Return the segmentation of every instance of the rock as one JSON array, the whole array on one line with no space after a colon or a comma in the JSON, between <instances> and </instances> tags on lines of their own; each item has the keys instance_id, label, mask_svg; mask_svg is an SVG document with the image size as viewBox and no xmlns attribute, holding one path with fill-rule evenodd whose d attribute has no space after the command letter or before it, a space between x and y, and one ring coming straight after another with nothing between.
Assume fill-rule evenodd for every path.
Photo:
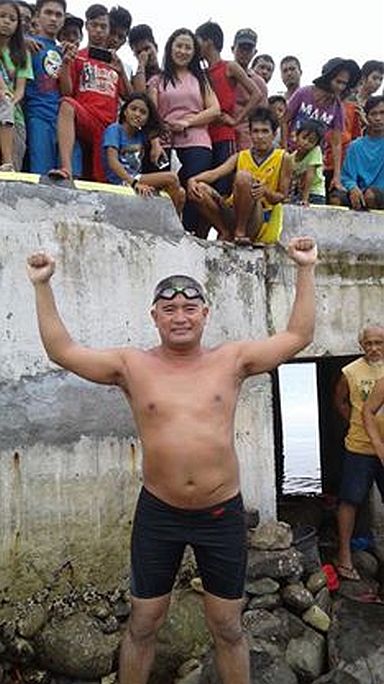
<instances>
[{"instance_id":1,"label":"rock","mask_svg":"<svg viewBox=\"0 0 384 684\"><path fill-rule=\"evenodd\" d=\"M296 675L282 658L274 659L265 651L250 651L251 684L297 684L298 682ZM202 673L198 684L222 684L222 680L218 676L212 652L204 659Z\"/></svg>"},{"instance_id":2,"label":"rock","mask_svg":"<svg viewBox=\"0 0 384 684\"><path fill-rule=\"evenodd\" d=\"M302 616L303 621L318 630L322 632L328 632L331 622L330 617L322 610L316 605L312 605Z\"/></svg>"},{"instance_id":3,"label":"rock","mask_svg":"<svg viewBox=\"0 0 384 684\"><path fill-rule=\"evenodd\" d=\"M111 614L111 609L107 602L99 602L91 607L89 611L89 615L103 621L108 619Z\"/></svg>"},{"instance_id":4,"label":"rock","mask_svg":"<svg viewBox=\"0 0 384 684\"><path fill-rule=\"evenodd\" d=\"M101 680L101 684L118 684L118 674L114 672L107 676L102 678Z\"/></svg>"},{"instance_id":5,"label":"rock","mask_svg":"<svg viewBox=\"0 0 384 684\"><path fill-rule=\"evenodd\" d=\"M20 636L26 639L31 639L42 629L46 622L47 618L46 610L40 605L34 605L28 608L28 612L17 621L17 630Z\"/></svg>"},{"instance_id":6,"label":"rock","mask_svg":"<svg viewBox=\"0 0 384 684\"><path fill-rule=\"evenodd\" d=\"M269 551L290 549L293 537L290 525L284 522L280 522L270 521L249 530L248 539L250 546L259 550Z\"/></svg>"},{"instance_id":7,"label":"rock","mask_svg":"<svg viewBox=\"0 0 384 684\"><path fill-rule=\"evenodd\" d=\"M338 596L349 598L353 599L358 597L363 594L372 593L377 594L379 589L379 583L371 579L367 580L356 581L342 580L338 592Z\"/></svg>"},{"instance_id":8,"label":"rock","mask_svg":"<svg viewBox=\"0 0 384 684\"><path fill-rule=\"evenodd\" d=\"M181 665L191 659L200 659L213 642L205 624L202 596L197 593L185 590L179 593L174 593L166 622L161 629L158 636L158 645L153 669L156 676L150 680L152 684L159 682L169 684L175 676Z\"/></svg>"},{"instance_id":9,"label":"rock","mask_svg":"<svg viewBox=\"0 0 384 684\"><path fill-rule=\"evenodd\" d=\"M268 577L251 582L247 582L245 589L247 593L253 596L262 596L266 594L273 594L279 591L280 587L279 583Z\"/></svg>"},{"instance_id":10,"label":"rock","mask_svg":"<svg viewBox=\"0 0 384 684\"><path fill-rule=\"evenodd\" d=\"M114 606L113 611L115 616L119 621L123 622L128 619L131 611L131 607L130 603L129 603L124 600L120 598Z\"/></svg>"},{"instance_id":11,"label":"rock","mask_svg":"<svg viewBox=\"0 0 384 684\"><path fill-rule=\"evenodd\" d=\"M365 551L356 551L352 553L353 564L356 568L362 577L367 578L375 579L377 576L379 568L379 563L377 559L372 554Z\"/></svg>"},{"instance_id":12,"label":"rock","mask_svg":"<svg viewBox=\"0 0 384 684\"><path fill-rule=\"evenodd\" d=\"M310 574L308 578L306 584L306 588L314 595L318 593L322 588L326 587L327 583L325 574L321 571Z\"/></svg>"},{"instance_id":13,"label":"rock","mask_svg":"<svg viewBox=\"0 0 384 684\"><path fill-rule=\"evenodd\" d=\"M324 638L312 630L307 629L301 637L295 639L291 639L288 645L285 656L288 664L299 677L305 681L318 677L323 673L326 667L326 642Z\"/></svg>"},{"instance_id":14,"label":"rock","mask_svg":"<svg viewBox=\"0 0 384 684\"><path fill-rule=\"evenodd\" d=\"M175 680L175 684L200 684L201 676L202 672L202 668L200 665L199 667L188 674L185 677Z\"/></svg>"},{"instance_id":15,"label":"rock","mask_svg":"<svg viewBox=\"0 0 384 684\"><path fill-rule=\"evenodd\" d=\"M105 634L112 634L118 631L119 631L119 623L116 617L110 615L107 619L102 622L101 621L100 627L101 631Z\"/></svg>"},{"instance_id":16,"label":"rock","mask_svg":"<svg viewBox=\"0 0 384 684\"><path fill-rule=\"evenodd\" d=\"M23 665L33 663L35 656L35 652L33 647L31 643L24 639L20 637L15 637L7 646L7 659L19 665Z\"/></svg>"},{"instance_id":17,"label":"rock","mask_svg":"<svg viewBox=\"0 0 384 684\"><path fill-rule=\"evenodd\" d=\"M281 607L275 610L273 614L276 618L280 620L282 633L286 636L287 641L293 638L296 638L300 636L308 629L304 622L296 615L295 615L286 609Z\"/></svg>"},{"instance_id":18,"label":"rock","mask_svg":"<svg viewBox=\"0 0 384 684\"><path fill-rule=\"evenodd\" d=\"M41 664L48 669L57 674L76 679L87 680L93 680L111 673L115 656L119 643L118 635L106 635L101 632L98 621L83 613L76 613L61 621L48 624L37 636L34 641Z\"/></svg>"},{"instance_id":19,"label":"rock","mask_svg":"<svg viewBox=\"0 0 384 684\"><path fill-rule=\"evenodd\" d=\"M357 677L357 672L360 672L357 682L367 684L371 684L383 681L384 667L384 606L377 604L365 604L342 598L334 603L332 624L328 634L328 646L330 666L336 669L343 669ZM365 681L361 678L366 675Z\"/></svg>"},{"instance_id":20,"label":"rock","mask_svg":"<svg viewBox=\"0 0 384 684\"><path fill-rule=\"evenodd\" d=\"M284 588L281 594L284 603L289 607L300 614L314 604L314 598L311 592L301 583L290 584Z\"/></svg>"},{"instance_id":21,"label":"rock","mask_svg":"<svg viewBox=\"0 0 384 684\"><path fill-rule=\"evenodd\" d=\"M178 670L177 675L178 677L183 678L185 677L200 667L200 662L196 659L190 659L182 664Z\"/></svg>"},{"instance_id":22,"label":"rock","mask_svg":"<svg viewBox=\"0 0 384 684\"><path fill-rule=\"evenodd\" d=\"M70 678L63 676L57 675L59 676L56 676L52 679L51 684L100 684L102 683L100 682L104 680L99 679L92 681L87 680L86 682L82 680ZM113 675L115 679L116 679L116 675Z\"/></svg>"},{"instance_id":23,"label":"rock","mask_svg":"<svg viewBox=\"0 0 384 684\"><path fill-rule=\"evenodd\" d=\"M348 673L343 670L333 670L311 683L313 684L358 684L358 680L352 675Z\"/></svg>"},{"instance_id":24,"label":"rock","mask_svg":"<svg viewBox=\"0 0 384 684\"><path fill-rule=\"evenodd\" d=\"M190 585L192 589L198 593L203 594L204 594L204 589L201 578L199 577L195 577L190 581Z\"/></svg>"},{"instance_id":25,"label":"rock","mask_svg":"<svg viewBox=\"0 0 384 684\"><path fill-rule=\"evenodd\" d=\"M253 580L268 577L277 580L300 580L304 570L302 559L302 554L292 548L280 551L262 551L251 548L248 553L248 568L247 572L248 580L253 581Z\"/></svg>"},{"instance_id":26,"label":"rock","mask_svg":"<svg viewBox=\"0 0 384 684\"><path fill-rule=\"evenodd\" d=\"M286 644L282 643L273 643L270 639L266 639L252 638L250 641L250 651L257 653L261 653L266 652L274 660L278 660L283 656L285 652Z\"/></svg>"},{"instance_id":27,"label":"rock","mask_svg":"<svg viewBox=\"0 0 384 684\"><path fill-rule=\"evenodd\" d=\"M329 590L325 587L316 594L315 599L315 604L325 613L331 618L332 604L332 599Z\"/></svg>"},{"instance_id":28,"label":"rock","mask_svg":"<svg viewBox=\"0 0 384 684\"><path fill-rule=\"evenodd\" d=\"M251 611L259 608L269 610L273 610L277 608L281 605L281 598L279 592L274 594L267 594L263 596L255 596L250 600L248 604L247 609Z\"/></svg>"},{"instance_id":29,"label":"rock","mask_svg":"<svg viewBox=\"0 0 384 684\"><path fill-rule=\"evenodd\" d=\"M281 630L281 622L277 616L270 614L267 610L260 609L256 610L243 612L243 626L253 637L260 638L270 639L273 641L277 641L282 637Z\"/></svg>"}]
</instances>

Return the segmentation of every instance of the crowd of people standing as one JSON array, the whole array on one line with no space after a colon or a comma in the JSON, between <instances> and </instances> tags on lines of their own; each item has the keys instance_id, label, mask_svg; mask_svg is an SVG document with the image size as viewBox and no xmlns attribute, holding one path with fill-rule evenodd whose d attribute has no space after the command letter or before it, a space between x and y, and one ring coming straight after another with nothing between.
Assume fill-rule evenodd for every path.
<instances>
[{"instance_id":1,"label":"crowd of people standing","mask_svg":"<svg viewBox=\"0 0 384 684\"><path fill-rule=\"evenodd\" d=\"M384 96L376 95L383 83L384 62L370 59L361 68L354 60L335 57L327 61L312 84L301 86L302 70L298 57L289 54L279 62L284 91L273 95L267 90L276 65L272 55L257 53L257 33L249 27L236 30L232 45L233 60L222 59L224 36L220 25L210 20L194 30L179 28L168 38L161 62L152 28L144 23L133 26L130 11L119 6L109 10L99 3L89 6L83 19L67 13L66 0L38 0L34 6L22 1L0 0L0 172L21 170L48 176L53 180L71 183L73 177L130 186L139 194L147 197L162 189L168 192L187 230L205 238L213 225L220 239L234 240L239 244L275 242L282 229L282 207L284 203L348 205L354 209L384 209ZM137 60L137 68L130 69L117 54L127 42ZM87 35L87 46L81 48L84 28Z\"/></svg>"}]
</instances>

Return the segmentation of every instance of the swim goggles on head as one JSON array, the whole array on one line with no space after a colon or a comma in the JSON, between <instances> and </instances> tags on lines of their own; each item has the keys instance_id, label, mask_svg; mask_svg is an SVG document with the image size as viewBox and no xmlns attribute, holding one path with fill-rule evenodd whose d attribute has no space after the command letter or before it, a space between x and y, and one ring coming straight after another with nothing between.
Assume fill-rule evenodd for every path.
<instances>
[{"instance_id":1,"label":"swim goggles on head","mask_svg":"<svg viewBox=\"0 0 384 684\"><path fill-rule=\"evenodd\" d=\"M177 296L178 294L182 294L185 298L189 300L199 298L205 303L205 299L202 292L195 286L190 285L188 286L168 286L163 288L156 292L152 303L154 304L160 299L171 300Z\"/></svg>"}]
</instances>

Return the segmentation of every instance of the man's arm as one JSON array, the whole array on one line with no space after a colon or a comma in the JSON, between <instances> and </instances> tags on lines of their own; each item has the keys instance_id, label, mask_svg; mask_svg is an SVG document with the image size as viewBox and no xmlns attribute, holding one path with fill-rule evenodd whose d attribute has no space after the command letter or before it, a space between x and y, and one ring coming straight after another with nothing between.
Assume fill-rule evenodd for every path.
<instances>
[{"instance_id":1,"label":"man's arm","mask_svg":"<svg viewBox=\"0 0 384 684\"><path fill-rule=\"evenodd\" d=\"M335 387L334 398L334 406L338 412L347 423L349 423L351 412L350 396L349 392L349 388L348 381L343 373L338 380Z\"/></svg>"},{"instance_id":2,"label":"man's arm","mask_svg":"<svg viewBox=\"0 0 384 684\"><path fill-rule=\"evenodd\" d=\"M240 123L246 120L251 111L255 109L260 98L260 93L255 84L242 67L235 61L228 62L227 74L237 85L241 85L249 95L249 99L246 104L237 114L233 125L236 126Z\"/></svg>"},{"instance_id":3,"label":"man's arm","mask_svg":"<svg viewBox=\"0 0 384 684\"><path fill-rule=\"evenodd\" d=\"M365 429L374 448L376 454L384 465L384 443L381 437L375 416L378 411L384 404L384 379L380 379L376 384L368 399L364 402L363 411L363 420Z\"/></svg>"},{"instance_id":4,"label":"man's arm","mask_svg":"<svg viewBox=\"0 0 384 684\"><path fill-rule=\"evenodd\" d=\"M298 237L291 240L288 247L288 253L297 266L296 294L288 324L285 331L274 335L266 340L256 341L246 341L237 343L239 355L239 375L245 377L268 371L290 358L303 349L312 341L315 322L315 301L314 272L317 255L317 249L314 240L309 237Z\"/></svg>"},{"instance_id":5,"label":"man's arm","mask_svg":"<svg viewBox=\"0 0 384 684\"><path fill-rule=\"evenodd\" d=\"M188 191L192 199L194 195L199 196L198 184L202 182L211 185L221 178L231 174L236 168L238 156L237 152L228 158L224 163L213 169L202 172L193 177L188 180Z\"/></svg>"},{"instance_id":6,"label":"man's arm","mask_svg":"<svg viewBox=\"0 0 384 684\"><path fill-rule=\"evenodd\" d=\"M55 261L50 255L43 253L35 253L28 258L27 267L30 279L35 288L36 308L41 339L49 358L62 367L73 372L82 377L98 383L109 384L119 384L123 377L125 364L122 349L110 349L98 350L85 347L78 344L72 340L59 315L52 290L49 281L55 269Z\"/></svg>"},{"instance_id":7,"label":"man's arm","mask_svg":"<svg viewBox=\"0 0 384 684\"><path fill-rule=\"evenodd\" d=\"M292 176L293 168L291 156L287 153L284 153L284 155L281 166L277 190L275 191L270 190L266 184L265 187L264 196L269 203L274 205L284 201L288 196L290 188Z\"/></svg>"}]
</instances>

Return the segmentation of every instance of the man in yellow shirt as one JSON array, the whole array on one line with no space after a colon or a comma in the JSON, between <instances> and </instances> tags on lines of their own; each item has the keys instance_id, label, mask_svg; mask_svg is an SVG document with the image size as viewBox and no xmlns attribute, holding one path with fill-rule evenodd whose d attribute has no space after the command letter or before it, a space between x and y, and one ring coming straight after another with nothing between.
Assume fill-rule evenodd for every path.
<instances>
[{"instance_id":1,"label":"man in yellow shirt","mask_svg":"<svg viewBox=\"0 0 384 684\"><path fill-rule=\"evenodd\" d=\"M363 415L368 415L365 405L377 381L384 378L384 328L380 326L371 326L363 329L359 337L359 343L364 353L362 357L342 368L342 376L336 387L335 403L338 410L348 423L348 430L345 439L345 451L343 457L342 477L339 498L338 522L339 540L338 574L343 578L351 580L360 580L359 574L353 566L350 545L355 523L357 509L365 498L375 480L384 499L384 466L377 449L377 443L384 440L384 413L376 415L376 423L373 431L369 420L363 419ZM373 409L377 412L380 405L376 406L376 402Z\"/></svg>"},{"instance_id":2,"label":"man in yellow shirt","mask_svg":"<svg viewBox=\"0 0 384 684\"><path fill-rule=\"evenodd\" d=\"M189 179L188 188L189 198L197 204L200 212L207 221L216 228L219 234L219 239L233 241L241 245L252 245L253 242L274 243L279 239L282 228L282 203L287 197L291 181L292 165L289 155L283 150L274 148L273 143L278 123L270 109L260 107L253 111L249 118L249 122L252 147L232 155L222 164L211 170L203 172ZM210 186L227 175L235 175L231 194L227 199Z\"/></svg>"}]
</instances>

